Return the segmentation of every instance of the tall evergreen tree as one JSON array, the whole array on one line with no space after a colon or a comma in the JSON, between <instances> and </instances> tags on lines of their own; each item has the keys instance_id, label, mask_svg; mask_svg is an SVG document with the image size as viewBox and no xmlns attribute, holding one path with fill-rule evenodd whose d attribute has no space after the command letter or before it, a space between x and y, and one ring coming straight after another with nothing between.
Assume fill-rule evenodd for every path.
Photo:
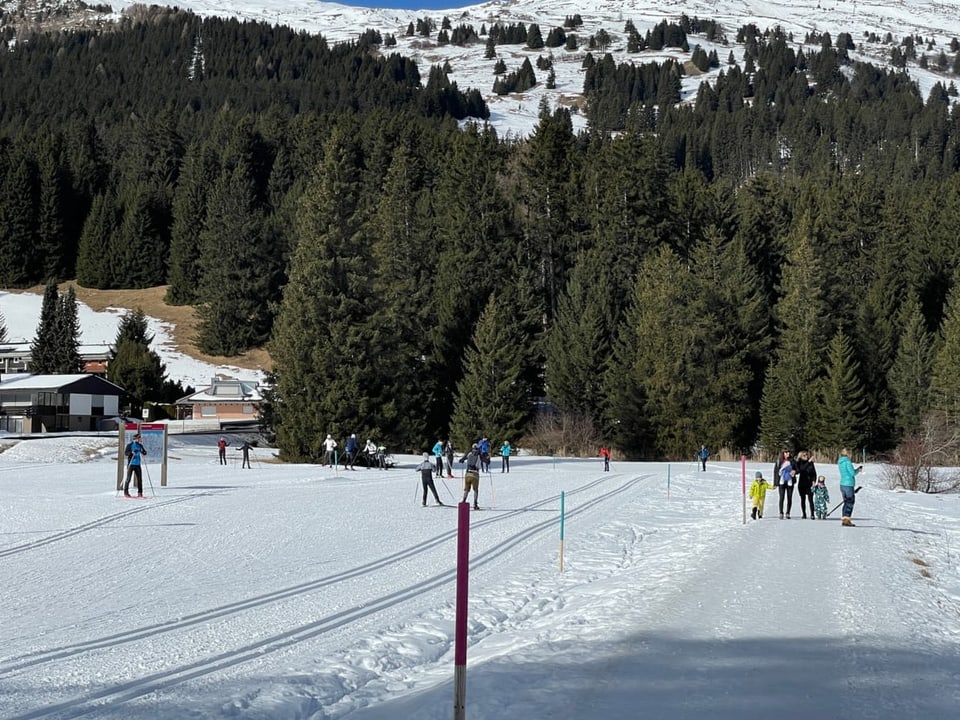
<instances>
[{"instance_id":1,"label":"tall evergreen tree","mask_svg":"<svg viewBox=\"0 0 960 720\"><path fill-rule=\"evenodd\" d=\"M940 329L940 339L933 364L930 390L932 407L943 412L953 420L960 420L960 268L954 274L952 287L947 297L943 320Z\"/></svg>"},{"instance_id":2,"label":"tall evergreen tree","mask_svg":"<svg viewBox=\"0 0 960 720\"><path fill-rule=\"evenodd\" d=\"M918 430L930 404L930 387L935 347L932 336L927 330L918 299L915 294L911 294L901 309L898 325L902 333L893 365L890 369L888 381L895 403L895 425L899 439Z\"/></svg>"},{"instance_id":3,"label":"tall evergreen tree","mask_svg":"<svg viewBox=\"0 0 960 720\"><path fill-rule=\"evenodd\" d=\"M58 334L60 330L58 325L59 311L59 292L55 283L51 282L46 285L42 300L40 318L31 347L31 369L34 373L41 374L55 373L58 366L58 353L60 345Z\"/></svg>"},{"instance_id":4,"label":"tall evergreen tree","mask_svg":"<svg viewBox=\"0 0 960 720\"><path fill-rule=\"evenodd\" d=\"M818 390L814 395L814 402L809 424L809 442L805 447L816 447L822 450L833 449L838 451L844 447L862 448L867 439L865 431L865 418L868 407L863 386L859 376L860 367L853 347L848 337L841 328L835 333L828 346L826 362L825 375L818 384ZM804 400L809 402L811 393L807 393Z\"/></svg>"},{"instance_id":5,"label":"tall evergreen tree","mask_svg":"<svg viewBox=\"0 0 960 720\"><path fill-rule=\"evenodd\" d=\"M788 239L789 251L781 279L783 296L775 307L777 343L774 361L766 375L761 403L761 446L772 452L782 447L807 448L811 439L808 427L816 380L822 375L824 367L822 356L827 343L824 338L827 326L823 293L819 283L819 264L810 239L810 217L806 214Z\"/></svg>"},{"instance_id":6,"label":"tall evergreen tree","mask_svg":"<svg viewBox=\"0 0 960 720\"><path fill-rule=\"evenodd\" d=\"M76 266L77 282L83 287L105 289L122 287L124 280L119 273L113 240L119 232L119 215L113 191L109 189L102 193L96 194L82 231Z\"/></svg>"},{"instance_id":7,"label":"tall evergreen tree","mask_svg":"<svg viewBox=\"0 0 960 720\"><path fill-rule=\"evenodd\" d=\"M38 280L36 257L36 228L37 184L35 167L22 149L18 152L0 153L0 175L5 179L0 184L0 285L7 287L24 287L32 284Z\"/></svg>"},{"instance_id":8,"label":"tall evergreen tree","mask_svg":"<svg viewBox=\"0 0 960 720\"><path fill-rule=\"evenodd\" d=\"M66 293L59 296L56 321L57 331L57 364L53 372L59 374L70 374L80 372L83 366L79 351L80 337L82 332L78 312L78 305L75 288L70 284Z\"/></svg>"},{"instance_id":9,"label":"tall evergreen tree","mask_svg":"<svg viewBox=\"0 0 960 720\"><path fill-rule=\"evenodd\" d=\"M531 400L528 387L522 381L523 342L496 296L491 296L477 324L471 343L465 353L464 377L458 385L451 425L451 434L455 446L466 447L480 435L485 435L497 442L512 441L522 436L530 416Z\"/></svg>"},{"instance_id":10,"label":"tall evergreen tree","mask_svg":"<svg viewBox=\"0 0 960 720\"><path fill-rule=\"evenodd\" d=\"M142 309L138 308L123 315L119 323L116 337L113 344L107 369L107 379L124 389L133 414L139 414L143 401L156 398L161 392L164 383L165 367L157 353L149 348L154 336L149 335L146 317Z\"/></svg>"}]
</instances>

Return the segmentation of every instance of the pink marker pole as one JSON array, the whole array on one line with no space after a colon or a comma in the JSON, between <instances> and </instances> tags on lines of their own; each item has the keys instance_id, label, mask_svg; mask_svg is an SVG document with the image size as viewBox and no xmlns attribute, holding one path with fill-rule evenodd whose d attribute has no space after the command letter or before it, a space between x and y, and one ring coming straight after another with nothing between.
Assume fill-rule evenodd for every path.
<instances>
[{"instance_id":1,"label":"pink marker pole","mask_svg":"<svg viewBox=\"0 0 960 720\"><path fill-rule=\"evenodd\" d=\"M469 568L469 544L470 504L462 501L458 506L457 582L456 587L455 635L454 720L465 720L465 713L467 637L468 586Z\"/></svg>"},{"instance_id":2,"label":"pink marker pole","mask_svg":"<svg viewBox=\"0 0 960 720\"><path fill-rule=\"evenodd\" d=\"M742 489L743 509L743 524L746 524L747 514L747 503L746 480L746 456L741 454Z\"/></svg>"}]
</instances>

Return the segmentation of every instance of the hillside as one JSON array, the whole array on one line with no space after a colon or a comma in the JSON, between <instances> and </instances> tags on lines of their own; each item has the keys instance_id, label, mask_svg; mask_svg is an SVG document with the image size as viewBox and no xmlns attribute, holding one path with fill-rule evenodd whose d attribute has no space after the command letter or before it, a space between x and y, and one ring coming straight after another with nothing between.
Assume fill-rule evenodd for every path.
<instances>
[{"instance_id":1,"label":"hillside","mask_svg":"<svg viewBox=\"0 0 960 720\"><path fill-rule=\"evenodd\" d=\"M693 100L701 81L714 79L730 58L741 64L744 52L734 36L739 28L752 23L762 30L780 27L792 35L796 48L820 49L819 36L849 33L857 46L851 58L889 67L892 51L912 35L918 39L916 55L904 65L925 98L935 82L957 82L957 40L960 36L960 2L892 2L888 0L800 0L796 1L669 0L665 2L596 0L510 0L434 10L377 9L306 0L240 0L227 6L215 0L159 0L151 4L183 8L201 15L229 16L280 24L322 35L332 42L354 41L368 28L395 37L397 46L383 49L415 59L425 80L429 66L449 63L452 71L448 77L462 89L475 88L482 92L491 110L490 123L503 135L526 136L535 127L541 106L581 108L584 101L582 63L588 39L605 30L612 40L607 48L616 62L648 63L671 57L687 64L691 55L674 49L628 53L624 23L632 21L641 36L662 21L675 22L683 15L720 22L726 37L714 43L701 36L690 40L690 51L698 44L706 52L717 51L722 66L705 74L693 70L683 81L683 98ZM512 45L498 47L497 58L505 61L508 71L516 70L524 60L550 55L556 75L556 88L545 88L546 73L541 73L538 85L529 91L501 96L492 91L494 60L484 58L485 39L463 46L437 44L437 32L444 17L454 26L471 24L476 30L496 24L539 23L543 36L576 14L582 18L583 25L570 30L581 42L575 51L562 47L534 50ZM56 29L84 23L102 24L141 4L125 0L109 3L115 14L104 15L75 0L0 0L0 8L25 20L44 18L32 26ZM423 18L433 18L437 27L429 38L406 35L409 24ZM586 118L576 113L573 120L578 131L586 128ZM936 65L942 50L948 63L941 71ZM927 56L929 68L920 67L922 56Z\"/></svg>"}]
</instances>

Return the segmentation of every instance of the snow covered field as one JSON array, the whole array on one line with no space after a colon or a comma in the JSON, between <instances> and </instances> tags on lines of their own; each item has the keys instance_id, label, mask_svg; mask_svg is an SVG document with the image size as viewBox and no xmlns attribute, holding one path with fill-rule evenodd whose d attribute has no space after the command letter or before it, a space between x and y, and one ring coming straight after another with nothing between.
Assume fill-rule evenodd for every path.
<instances>
[{"instance_id":1,"label":"snow covered field","mask_svg":"<svg viewBox=\"0 0 960 720\"><path fill-rule=\"evenodd\" d=\"M146 500L124 500L114 490L116 441L114 437L48 438L19 441L0 455L0 719L91 717L130 720L199 718L380 720L452 718L456 534L457 512L453 507L421 507L414 456L389 471L337 472L312 466L275 464L266 448L255 451L253 469L240 470L233 438L227 467L218 464L214 437L172 436L168 487L159 487L160 467L147 465ZM606 474L599 459L561 460L520 455L508 475L495 471L481 480L481 513L472 513L467 715L471 720L622 718L928 718L955 718L960 700L960 499L899 493L878 488L879 469L867 464L851 529L841 528L836 513L827 521L776 520L774 492L767 493L767 518L743 525L740 464L672 465L663 464L614 462ZM564 573L559 572L559 492L566 498ZM836 467L822 462L834 506L839 500ZM443 502L453 502L459 479L437 485Z\"/></svg>"}]
</instances>

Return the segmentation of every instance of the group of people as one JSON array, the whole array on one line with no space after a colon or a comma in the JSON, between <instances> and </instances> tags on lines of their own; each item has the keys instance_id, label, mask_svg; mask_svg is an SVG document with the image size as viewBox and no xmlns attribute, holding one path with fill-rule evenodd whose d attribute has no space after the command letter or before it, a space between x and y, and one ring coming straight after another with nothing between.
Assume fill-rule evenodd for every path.
<instances>
[{"instance_id":1,"label":"group of people","mask_svg":"<svg viewBox=\"0 0 960 720\"><path fill-rule=\"evenodd\" d=\"M421 474L421 482L423 491L422 505L426 507L428 493L432 493L437 505L442 505L434 481L434 475L439 478L443 477L445 460L447 477L452 478L455 452L452 443L449 439L445 441L438 440L433 447L433 462L429 452L424 452L422 461L416 468ZM479 482L481 472L490 472L491 446L489 439L484 436L472 445L470 450L459 459L459 463L464 463L463 492L462 502L466 502L471 491L473 492L473 509L479 510ZM509 460L514 448L505 440L501 446L499 452L501 459L501 473L509 473Z\"/></svg>"},{"instance_id":2,"label":"group of people","mask_svg":"<svg viewBox=\"0 0 960 720\"><path fill-rule=\"evenodd\" d=\"M341 465L348 470L355 471L355 464L362 454L367 467L375 467L382 470L387 468L385 446L376 444L372 439L368 439L362 450L355 434L351 434L344 444L344 454L339 456L337 450L339 445L329 432L323 443L324 452L322 466L330 466Z\"/></svg>"},{"instance_id":3,"label":"group of people","mask_svg":"<svg viewBox=\"0 0 960 720\"><path fill-rule=\"evenodd\" d=\"M249 441L244 441L236 448L242 452L242 463L241 468L252 469L250 454L254 446ZM227 465L226 451L228 446L226 439L221 435L217 442L219 463L222 465Z\"/></svg>"},{"instance_id":4,"label":"group of people","mask_svg":"<svg viewBox=\"0 0 960 720\"><path fill-rule=\"evenodd\" d=\"M773 487L777 488L779 496L779 519L790 519L795 488L800 498L802 519L825 519L828 513L829 495L824 475L818 475L811 451L800 451L794 459L791 451L784 449L780 454L774 466ZM855 489L856 476L862 469L862 465L855 468L849 456L849 450L844 448L838 461L841 494L843 499L842 525L853 526L852 515L855 499ZM751 518L762 519L766 492L768 485L761 472L757 472L749 493L752 503Z\"/></svg>"}]
</instances>

